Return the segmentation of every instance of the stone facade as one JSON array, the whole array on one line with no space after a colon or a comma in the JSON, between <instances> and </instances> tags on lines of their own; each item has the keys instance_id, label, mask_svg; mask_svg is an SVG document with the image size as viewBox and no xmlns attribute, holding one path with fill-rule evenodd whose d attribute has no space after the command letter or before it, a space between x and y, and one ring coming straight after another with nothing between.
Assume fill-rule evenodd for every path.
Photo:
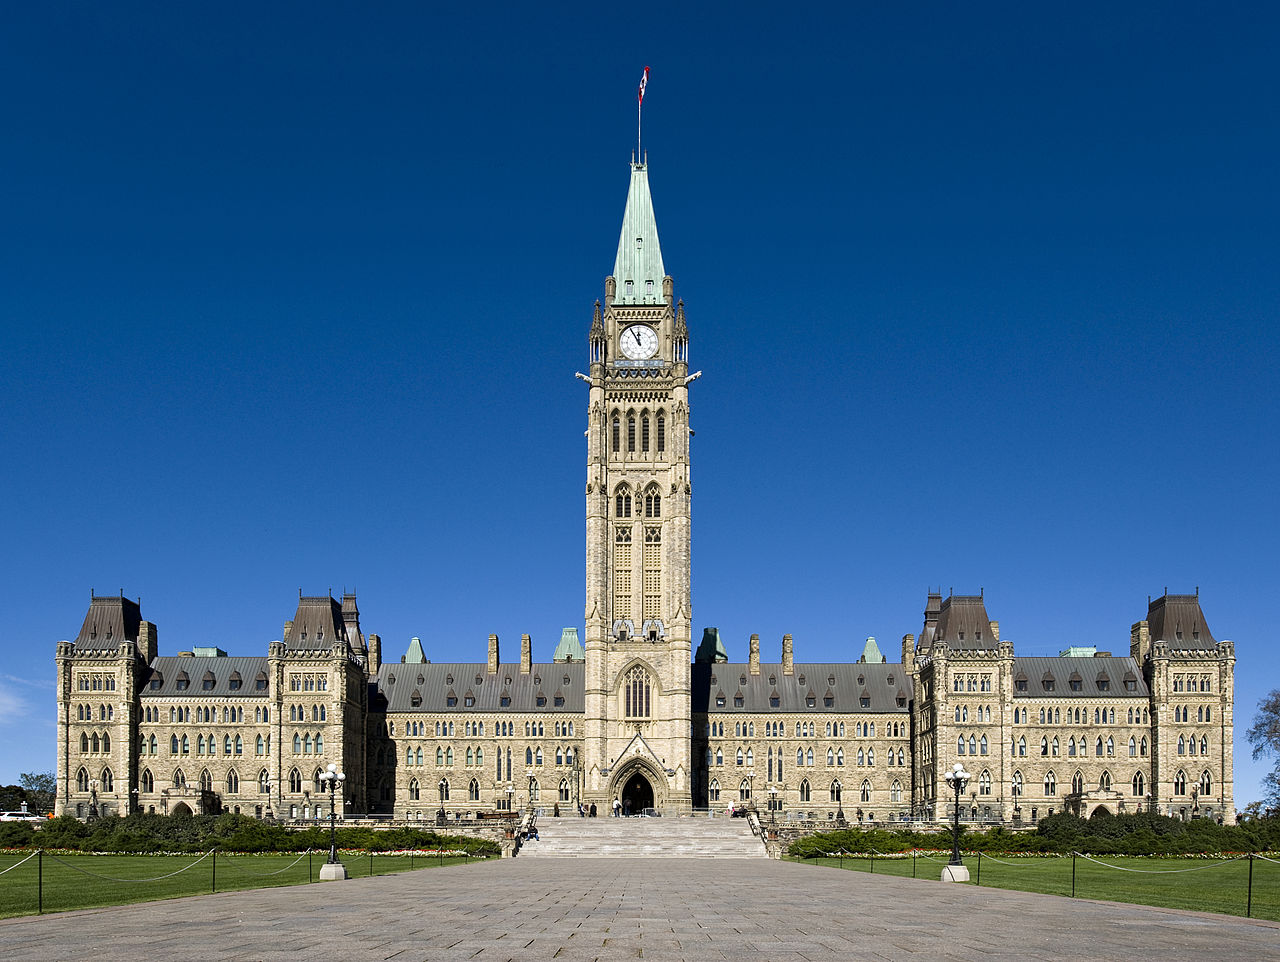
<instances>
[{"instance_id":1,"label":"stone facade","mask_svg":"<svg viewBox=\"0 0 1280 962\"><path fill-rule=\"evenodd\" d=\"M586 486L585 645L567 628L551 661L533 662L533 639L522 636L519 661L503 661L494 634L483 662L432 662L416 638L400 661L383 663L380 636L363 634L355 595L304 597L265 656L229 657L215 649L160 656L157 630L129 598L94 596L78 637L58 644L58 812L76 815L229 810L266 817L312 819L328 813L317 775L331 762L347 773L343 811L412 821L503 812L527 805L609 808L613 800L675 812L745 803L813 819L878 821L946 818L952 804L943 775L958 761L973 775L962 800L966 817L1026 825L1054 811L1145 810L1232 820L1232 716L1234 645L1212 638L1196 595L1162 595L1132 628L1127 656L1018 657L979 597L929 594L920 636L904 635L899 663L884 663L871 640L861 663L797 663L791 636L782 638L779 662L762 663L758 635L748 639L746 662L730 662L715 629L708 627L694 656L691 569L690 383L688 319L662 262L645 164L634 162L617 257L588 331Z\"/></svg>"}]
</instances>

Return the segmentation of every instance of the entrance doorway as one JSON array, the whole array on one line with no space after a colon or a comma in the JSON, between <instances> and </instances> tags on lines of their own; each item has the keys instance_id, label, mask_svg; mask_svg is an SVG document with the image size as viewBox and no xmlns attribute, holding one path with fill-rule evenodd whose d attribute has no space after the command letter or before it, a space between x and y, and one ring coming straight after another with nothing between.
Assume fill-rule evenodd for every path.
<instances>
[{"instance_id":1,"label":"entrance doorway","mask_svg":"<svg viewBox=\"0 0 1280 962\"><path fill-rule=\"evenodd\" d=\"M654 793L651 784L643 774L636 772L630 776L624 786L621 799L626 812L628 800L631 814L639 814L643 809L654 807Z\"/></svg>"}]
</instances>

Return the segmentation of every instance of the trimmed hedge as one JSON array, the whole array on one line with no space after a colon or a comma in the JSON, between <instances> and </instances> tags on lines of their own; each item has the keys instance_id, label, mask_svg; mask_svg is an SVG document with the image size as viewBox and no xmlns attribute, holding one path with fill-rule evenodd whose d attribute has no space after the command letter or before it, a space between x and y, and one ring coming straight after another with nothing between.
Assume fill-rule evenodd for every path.
<instances>
[{"instance_id":1,"label":"trimmed hedge","mask_svg":"<svg viewBox=\"0 0 1280 962\"><path fill-rule=\"evenodd\" d=\"M1190 854L1280 851L1280 818L1259 818L1228 827L1206 819L1183 821L1152 813L1113 815L1100 811L1087 820L1071 814L1057 814L1039 820L1035 832L1011 832L999 826L978 833L961 826L961 847L967 851L1066 854L1072 852L1123 855L1185 855ZM952 845L952 831L921 832L912 830L861 829L852 828L814 834L797 840L788 847L788 854L804 859L842 850L849 853L896 853L914 849L949 850Z\"/></svg>"},{"instance_id":2,"label":"trimmed hedge","mask_svg":"<svg viewBox=\"0 0 1280 962\"><path fill-rule=\"evenodd\" d=\"M330 835L328 825L296 831L243 815L163 815L138 813L121 818L109 817L87 824L69 815L47 821L37 830L24 823L0 823L0 848L57 848L80 851L144 853L149 852L202 852L214 848L225 851L257 853L290 852L329 848ZM467 852L474 855L498 855L501 847L487 839L450 835L410 828L375 829L366 827L337 828L336 837L339 848L378 851L443 849Z\"/></svg>"}]
</instances>

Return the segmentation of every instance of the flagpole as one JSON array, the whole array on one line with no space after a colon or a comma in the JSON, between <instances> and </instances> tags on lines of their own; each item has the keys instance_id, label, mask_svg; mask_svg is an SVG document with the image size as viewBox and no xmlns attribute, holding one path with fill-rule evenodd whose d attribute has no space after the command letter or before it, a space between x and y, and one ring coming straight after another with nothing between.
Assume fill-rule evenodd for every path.
<instances>
[{"instance_id":1,"label":"flagpole","mask_svg":"<svg viewBox=\"0 0 1280 962\"><path fill-rule=\"evenodd\" d=\"M637 163L641 163L641 120L642 96L638 97L637 112L637 153L636 155Z\"/></svg>"}]
</instances>

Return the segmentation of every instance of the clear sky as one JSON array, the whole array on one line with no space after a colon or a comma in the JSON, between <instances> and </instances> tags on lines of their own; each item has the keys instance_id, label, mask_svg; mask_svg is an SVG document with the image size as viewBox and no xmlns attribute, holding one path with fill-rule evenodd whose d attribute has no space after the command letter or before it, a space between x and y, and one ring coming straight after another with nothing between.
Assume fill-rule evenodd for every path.
<instances>
[{"instance_id":1,"label":"clear sky","mask_svg":"<svg viewBox=\"0 0 1280 962\"><path fill-rule=\"evenodd\" d=\"M1263 692L1280 684L1270 634L1279 581L1276 499L1280 275L1278 16L1272 4L956 4L670 5L183 4L15 4L0 34L0 315L6 351L0 511L8 606L0 683L0 783L54 765L54 644L77 633L92 590L139 597L167 655L199 644L263 655L304 592L357 590L364 625L395 659L418 634L430 658L484 660L486 634L497 631L510 658L527 631L541 660L583 612L584 371L591 309L613 264L635 137L635 87L649 64L644 140L665 264L688 308L691 366L706 373L692 388L695 637L714 624L737 660L756 631L768 661L791 631L798 661L855 659L869 634L896 660L903 633L919 633L928 588L978 592L1022 655L1087 644L1122 654L1151 594L1199 590L1212 632L1237 643L1236 802L1260 794L1244 733Z\"/></svg>"}]
</instances>

